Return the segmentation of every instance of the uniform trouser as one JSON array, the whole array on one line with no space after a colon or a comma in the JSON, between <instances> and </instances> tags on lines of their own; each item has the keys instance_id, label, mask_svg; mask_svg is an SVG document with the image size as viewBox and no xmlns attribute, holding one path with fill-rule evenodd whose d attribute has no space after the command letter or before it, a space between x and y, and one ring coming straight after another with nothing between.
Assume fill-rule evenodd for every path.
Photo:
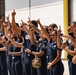
<instances>
[{"instance_id":1,"label":"uniform trouser","mask_svg":"<svg viewBox=\"0 0 76 75\"><path fill-rule=\"evenodd\" d=\"M1 64L2 74L4 75L8 75L7 67L6 58L6 52L4 51L2 52L0 52L1 60Z\"/></svg>"},{"instance_id":2,"label":"uniform trouser","mask_svg":"<svg viewBox=\"0 0 76 75\"><path fill-rule=\"evenodd\" d=\"M2 75L2 66L1 59L1 55L0 57L0 75Z\"/></svg>"},{"instance_id":3,"label":"uniform trouser","mask_svg":"<svg viewBox=\"0 0 76 75\"><path fill-rule=\"evenodd\" d=\"M76 64L73 64L71 60L68 61L69 70L69 74L72 75L76 75Z\"/></svg>"},{"instance_id":4,"label":"uniform trouser","mask_svg":"<svg viewBox=\"0 0 76 75\"><path fill-rule=\"evenodd\" d=\"M39 68L37 70L38 75L47 75L47 71L46 62L45 65L43 65Z\"/></svg>"},{"instance_id":5,"label":"uniform trouser","mask_svg":"<svg viewBox=\"0 0 76 75\"><path fill-rule=\"evenodd\" d=\"M32 67L31 61L32 61L30 56L26 56L25 59L25 64L26 74L29 75L37 75L37 69Z\"/></svg>"},{"instance_id":6,"label":"uniform trouser","mask_svg":"<svg viewBox=\"0 0 76 75\"><path fill-rule=\"evenodd\" d=\"M0 65L0 75L2 75L1 65ZM1 63L0 63L1 64Z\"/></svg>"},{"instance_id":7,"label":"uniform trouser","mask_svg":"<svg viewBox=\"0 0 76 75\"><path fill-rule=\"evenodd\" d=\"M22 62L23 71L23 75L27 75L25 65L26 61L24 59L23 57L21 62Z\"/></svg>"},{"instance_id":8,"label":"uniform trouser","mask_svg":"<svg viewBox=\"0 0 76 75\"><path fill-rule=\"evenodd\" d=\"M9 72L10 75L13 75L12 68L11 63L12 65L12 57L7 55L6 58L7 64L7 68Z\"/></svg>"},{"instance_id":9,"label":"uniform trouser","mask_svg":"<svg viewBox=\"0 0 76 75\"><path fill-rule=\"evenodd\" d=\"M31 65L31 75L39 75L37 73L37 69L32 67Z\"/></svg>"},{"instance_id":10,"label":"uniform trouser","mask_svg":"<svg viewBox=\"0 0 76 75\"><path fill-rule=\"evenodd\" d=\"M34 57L32 54L29 58L28 56L29 63L30 62L31 74L32 75L39 75L37 73L37 69L32 67L32 61Z\"/></svg>"},{"instance_id":11,"label":"uniform trouser","mask_svg":"<svg viewBox=\"0 0 76 75\"><path fill-rule=\"evenodd\" d=\"M23 51L21 55L21 59L23 71L23 75L27 75L26 69L25 64L26 66L26 60L27 62L25 50L24 48Z\"/></svg>"},{"instance_id":12,"label":"uniform trouser","mask_svg":"<svg viewBox=\"0 0 76 75\"><path fill-rule=\"evenodd\" d=\"M12 63L13 75L22 75L23 74L23 70L21 61L21 57L14 57Z\"/></svg>"},{"instance_id":13,"label":"uniform trouser","mask_svg":"<svg viewBox=\"0 0 76 75\"><path fill-rule=\"evenodd\" d=\"M25 61L26 59L25 66L27 75L31 75L31 73L30 62L27 56L26 58Z\"/></svg>"},{"instance_id":14,"label":"uniform trouser","mask_svg":"<svg viewBox=\"0 0 76 75\"><path fill-rule=\"evenodd\" d=\"M22 59L23 71L23 75L37 75L37 69L33 68L31 62L32 61L30 56L27 55L29 54L24 54L22 55Z\"/></svg>"},{"instance_id":15,"label":"uniform trouser","mask_svg":"<svg viewBox=\"0 0 76 75\"><path fill-rule=\"evenodd\" d=\"M22 56L22 61L23 71L23 75L31 75L31 71L30 64L28 60L28 57L24 56L23 58Z\"/></svg>"},{"instance_id":16,"label":"uniform trouser","mask_svg":"<svg viewBox=\"0 0 76 75\"><path fill-rule=\"evenodd\" d=\"M50 75L63 75L64 71L64 68L62 63L60 61L59 63L51 67L50 71Z\"/></svg>"},{"instance_id":17,"label":"uniform trouser","mask_svg":"<svg viewBox=\"0 0 76 75\"><path fill-rule=\"evenodd\" d=\"M57 64L52 67L50 68L52 69L47 70L47 75L63 75L64 69L63 62L62 64L61 59ZM51 60L50 56L47 56L47 65L49 61L50 63L50 58Z\"/></svg>"},{"instance_id":18,"label":"uniform trouser","mask_svg":"<svg viewBox=\"0 0 76 75\"><path fill-rule=\"evenodd\" d=\"M49 62L49 56L46 56L47 65ZM51 70L47 69L47 75L50 75L50 71Z\"/></svg>"},{"instance_id":19,"label":"uniform trouser","mask_svg":"<svg viewBox=\"0 0 76 75\"><path fill-rule=\"evenodd\" d=\"M31 62L33 58L32 56L28 55L27 54L25 58L25 62L26 74L29 75L37 75L37 69L32 67L32 63Z\"/></svg>"},{"instance_id":20,"label":"uniform trouser","mask_svg":"<svg viewBox=\"0 0 76 75\"><path fill-rule=\"evenodd\" d=\"M24 51L21 56L22 58L21 57L23 69L23 75L31 75L31 73L30 62L29 62L27 54L24 52L26 51Z\"/></svg>"}]
</instances>

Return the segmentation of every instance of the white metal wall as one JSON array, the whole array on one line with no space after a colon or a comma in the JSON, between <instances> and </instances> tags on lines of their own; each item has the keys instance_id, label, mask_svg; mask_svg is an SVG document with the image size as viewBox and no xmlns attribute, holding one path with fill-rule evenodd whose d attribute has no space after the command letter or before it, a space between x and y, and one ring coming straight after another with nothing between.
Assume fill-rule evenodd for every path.
<instances>
[{"instance_id":1,"label":"white metal wall","mask_svg":"<svg viewBox=\"0 0 76 75\"><path fill-rule=\"evenodd\" d=\"M64 29L64 24L62 23L64 23L63 19L64 21L63 16L63 2L59 2L55 3L49 4L38 6L32 7L31 10L31 19L33 19L37 20L39 17L43 25L48 25L52 23L56 23L57 25L61 25L62 33ZM20 20L22 20L26 22L28 20L29 14L29 8L25 8L23 9L19 9L17 10L16 8L16 14L17 12L16 17L16 22L20 23ZM4 12L6 13L6 16L12 12L12 10ZM62 54L62 58L64 58L64 51ZM11 20L11 16L10 14L10 18Z\"/></svg>"},{"instance_id":2,"label":"white metal wall","mask_svg":"<svg viewBox=\"0 0 76 75\"><path fill-rule=\"evenodd\" d=\"M76 0L73 0L73 12L72 10L73 14L73 20L76 21Z\"/></svg>"},{"instance_id":3,"label":"white metal wall","mask_svg":"<svg viewBox=\"0 0 76 75\"><path fill-rule=\"evenodd\" d=\"M40 18L43 25L49 25L51 23L55 23L62 26L63 28L63 2L57 2L59 3L55 3L44 5L33 7L31 9L31 19L35 19L36 21L36 19ZM17 12L16 17L16 21L19 22L20 22L21 19L25 21L27 21L27 20L29 16L29 9L27 8L23 8L25 9L16 9L16 14ZM6 16L12 12L12 10L8 11L6 11Z\"/></svg>"}]
</instances>

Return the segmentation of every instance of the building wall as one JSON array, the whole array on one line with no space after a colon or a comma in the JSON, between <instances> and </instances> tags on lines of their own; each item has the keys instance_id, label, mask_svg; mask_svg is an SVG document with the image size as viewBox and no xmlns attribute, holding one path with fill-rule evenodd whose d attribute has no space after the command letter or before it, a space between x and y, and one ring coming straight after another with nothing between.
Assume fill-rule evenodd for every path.
<instances>
[{"instance_id":1,"label":"building wall","mask_svg":"<svg viewBox=\"0 0 76 75\"><path fill-rule=\"evenodd\" d=\"M36 6L48 4L62 1L64 0L5 0L6 6L6 10L19 9L29 7L29 3L31 6L31 7Z\"/></svg>"},{"instance_id":2,"label":"building wall","mask_svg":"<svg viewBox=\"0 0 76 75\"><path fill-rule=\"evenodd\" d=\"M59 25L63 26L63 2L62 1L60 2L54 3L43 5L31 7L30 14L31 19L35 19L35 20L39 18L40 18L43 25L49 25L51 23L55 23ZM16 21L19 22L20 22L21 19L25 21L27 21L27 20L29 16L29 8L23 8L19 9L16 9L16 14L17 12L16 17ZM12 10L7 11L5 12L6 14L6 16L12 12Z\"/></svg>"},{"instance_id":3,"label":"building wall","mask_svg":"<svg viewBox=\"0 0 76 75\"><path fill-rule=\"evenodd\" d=\"M72 13L73 17L72 22L73 20L76 21L76 0L73 0L73 9Z\"/></svg>"}]
</instances>

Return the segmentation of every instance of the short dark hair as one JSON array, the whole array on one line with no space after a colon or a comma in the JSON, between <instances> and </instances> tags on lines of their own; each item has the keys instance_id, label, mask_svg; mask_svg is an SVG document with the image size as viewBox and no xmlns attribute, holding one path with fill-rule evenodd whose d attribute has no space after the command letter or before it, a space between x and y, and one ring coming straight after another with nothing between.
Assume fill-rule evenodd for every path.
<instances>
[{"instance_id":1,"label":"short dark hair","mask_svg":"<svg viewBox=\"0 0 76 75\"><path fill-rule=\"evenodd\" d=\"M58 28L58 26L54 23L53 23L48 26L51 26L53 29L54 31L54 28Z\"/></svg>"},{"instance_id":2,"label":"short dark hair","mask_svg":"<svg viewBox=\"0 0 76 75\"><path fill-rule=\"evenodd\" d=\"M38 25L36 20L32 20L31 22L32 22L34 26L38 28Z\"/></svg>"},{"instance_id":3,"label":"short dark hair","mask_svg":"<svg viewBox=\"0 0 76 75\"><path fill-rule=\"evenodd\" d=\"M17 27L19 27L19 25L20 24L16 23Z\"/></svg>"},{"instance_id":4,"label":"short dark hair","mask_svg":"<svg viewBox=\"0 0 76 75\"><path fill-rule=\"evenodd\" d=\"M71 22L75 25L76 25L76 21Z\"/></svg>"}]
</instances>

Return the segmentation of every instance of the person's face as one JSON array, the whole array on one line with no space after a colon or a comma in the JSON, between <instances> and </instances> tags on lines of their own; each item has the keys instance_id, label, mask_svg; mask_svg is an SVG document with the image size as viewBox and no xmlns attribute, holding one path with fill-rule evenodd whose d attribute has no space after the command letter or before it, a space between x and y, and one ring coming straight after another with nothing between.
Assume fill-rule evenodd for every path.
<instances>
[{"instance_id":1,"label":"person's face","mask_svg":"<svg viewBox=\"0 0 76 75\"><path fill-rule=\"evenodd\" d=\"M50 26L49 25L48 30L48 31L50 35L53 31L53 28Z\"/></svg>"},{"instance_id":2,"label":"person's face","mask_svg":"<svg viewBox=\"0 0 76 75\"><path fill-rule=\"evenodd\" d=\"M67 31L68 29L68 33L72 33L73 32L70 26L69 25Z\"/></svg>"},{"instance_id":3,"label":"person's face","mask_svg":"<svg viewBox=\"0 0 76 75\"><path fill-rule=\"evenodd\" d=\"M76 26L76 22L73 23L72 22L70 26L73 33L75 38L76 31L75 33Z\"/></svg>"},{"instance_id":4,"label":"person's face","mask_svg":"<svg viewBox=\"0 0 76 75\"><path fill-rule=\"evenodd\" d=\"M57 40L57 33L56 35L55 31L53 31L50 36L51 36L52 40L55 41Z\"/></svg>"},{"instance_id":5,"label":"person's face","mask_svg":"<svg viewBox=\"0 0 76 75\"><path fill-rule=\"evenodd\" d=\"M72 28L70 29L76 28L76 24L72 23L71 23L70 27Z\"/></svg>"},{"instance_id":6,"label":"person's face","mask_svg":"<svg viewBox=\"0 0 76 75\"><path fill-rule=\"evenodd\" d=\"M73 29L73 34L76 39L76 28Z\"/></svg>"}]
</instances>

